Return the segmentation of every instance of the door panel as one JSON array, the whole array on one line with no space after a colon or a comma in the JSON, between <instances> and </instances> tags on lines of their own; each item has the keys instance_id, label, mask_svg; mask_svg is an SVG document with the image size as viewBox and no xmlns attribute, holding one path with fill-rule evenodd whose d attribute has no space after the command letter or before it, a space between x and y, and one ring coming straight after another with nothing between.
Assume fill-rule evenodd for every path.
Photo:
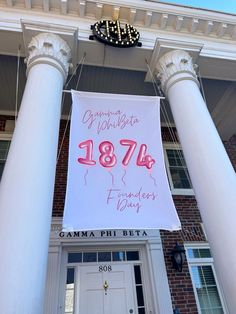
<instances>
[{"instance_id":1,"label":"door panel","mask_svg":"<svg viewBox=\"0 0 236 314\"><path fill-rule=\"evenodd\" d=\"M104 312L103 295L103 291L95 290L88 290L87 293L87 300L83 300L86 301L83 305L84 306L86 306L86 309L84 313L99 314L100 314ZM82 310L81 313L83 313Z\"/></svg>"},{"instance_id":2,"label":"door panel","mask_svg":"<svg viewBox=\"0 0 236 314\"><path fill-rule=\"evenodd\" d=\"M135 308L133 281L132 272L133 274L133 266L130 264L114 264L110 263L110 271L99 271L99 265L86 265L80 266L79 286L80 286L78 299L79 309L76 314L128 314L130 309L132 309L134 314L136 313ZM108 286L105 291L104 287L105 282Z\"/></svg>"},{"instance_id":3,"label":"door panel","mask_svg":"<svg viewBox=\"0 0 236 314\"><path fill-rule=\"evenodd\" d=\"M126 291L123 289L112 289L110 292L109 296L106 299L105 306L106 304L106 310L105 308L106 313L115 314L119 314L128 313L127 303L126 296Z\"/></svg>"},{"instance_id":4,"label":"door panel","mask_svg":"<svg viewBox=\"0 0 236 314\"><path fill-rule=\"evenodd\" d=\"M79 282L80 288L80 293L81 297L79 299L79 306L82 310L78 313L82 313L87 314L85 313L102 314L104 311L103 292L101 289L102 285L103 287L103 282L102 273L97 272L97 267L95 266L85 266L80 267L80 278L78 282Z\"/></svg>"}]
</instances>

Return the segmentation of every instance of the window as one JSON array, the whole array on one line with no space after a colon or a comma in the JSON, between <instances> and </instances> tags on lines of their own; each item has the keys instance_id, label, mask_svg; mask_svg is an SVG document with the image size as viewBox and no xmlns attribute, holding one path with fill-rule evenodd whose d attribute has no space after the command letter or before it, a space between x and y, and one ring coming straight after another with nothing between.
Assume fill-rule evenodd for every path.
<instances>
[{"instance_id":1,"label":"window","mask_svg":"<svg viewBox=\"0 0 236 314\"><path fill-rule=\"evenodd\" d=\"M143 287L141 272L141 266L139 265L134 265L135 284L136 290L137 301L138 309L138 314L144 314L146 313L145 308L144 298Z\"/></svg>"},{"instance_id":2,"label":"window","mask_svg":"<svg viewBox=\"0 0 236 314\"><path fill-rule=\"evenodd\" d=\"M69 268L68 266L67 271L66 289L65 304L65 314L73 314L74 312L74 300L75 282L75 268Z\"/></svg>"},{"instance_id":3,"label":"window","mask_svg":"<svg viewBox=\"0 0 236 314\"><path fill-rule=\"evenodd\" d=\"M184 158L182 150L177 146L172 144L166 144L164 147L165 152L164 150L166 160L166 164L167 172L169 180L170 187L173 194L182 194L193 195L192 185L190 179L186 164Z\"/></svg>"},{"instance_id":4,"label":"window","mask_svg":"<svg viewBox=\"0 0 236 314\"><path fill-rule=\"evenodd\" d=\"M209 247L205 246L193 247L186 247L187 257L191 275L195 296L197 303L199 313L204 314L222 314L226 313L223 303L222 298L216 278L213 263L213 259Z\"/></svg>"},{"instance_id":5,"label":"window","mask_svg":"<svg viewBox=\"0 0 236 314\"><path fill-rule=\"evenodd\" d=\"M2 175L6 160L10 144L10 140L2 140L1 138L0 143L0 180L1 180Z\"/></svg>"},{"instance_id":6,"label":"window","mask_svg":"<svg viewBox=\"0 0 236 314\"><path fill-rule=\"evenodd\" d=\"M139 253L139 251L106 251L104 252L69 252L68 255L68 262L69 264L78 263L100 262L109 261L114 261L112 262L119 261L136 261L140 260Z\"/></svg>"}]
</instances>

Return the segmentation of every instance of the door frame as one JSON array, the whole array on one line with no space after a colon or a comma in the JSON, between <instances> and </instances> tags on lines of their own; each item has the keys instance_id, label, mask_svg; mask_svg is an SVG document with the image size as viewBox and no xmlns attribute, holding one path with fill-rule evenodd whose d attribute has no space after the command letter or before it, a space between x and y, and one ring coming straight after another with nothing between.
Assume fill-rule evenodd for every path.
<instances>
[{"instance_id":1,"label":"door frame","mask_svg":"<svg viewBox=\"0 0 236 314\"><path fill-rule=\"evenodd\" d=\"M154 314L155 313L160 314L154 310L154 297L152 291L152 285L150 276L149 267L147 261L146 246L142 243L125 243L121 245L120 243L116 244L117 243L107 245L101 244L95 246L91 244L92 245L64 246L62 250L61 276L60 285L61 286L60 293L60 297L63 301L60 306L61 310L60 314L64 314L65 298L66 274L67 266L76 267L75 272L75 278L77 279L79 275L78 270L79 263L74 263L68 264L67 261L68 253L73 252L90 252L97 251L95 252L104 251L139 251L139 260L137 261L106 262L112 264L112 263L121 265L124 264L141 265L142 276L143 290L146 312ZM135 282L134 273L132 273L132 279L134 300L136 309L137 309L137 300L135 286ZM83 263L80 265L92 265L90 266L98 265L105 262L93 262L91 263ZM75 303L74 308L78 310L78 299L75 298L74 303ZM75 282L75 296L79 290L79 286Z\"/></svg>"}]
</instances>

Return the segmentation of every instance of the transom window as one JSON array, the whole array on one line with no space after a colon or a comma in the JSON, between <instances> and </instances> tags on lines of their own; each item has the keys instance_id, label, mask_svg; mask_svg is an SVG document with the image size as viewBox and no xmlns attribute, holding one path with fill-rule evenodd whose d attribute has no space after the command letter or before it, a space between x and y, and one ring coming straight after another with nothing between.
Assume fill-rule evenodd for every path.
<instances>
[{"instance_id":1,"label":"transom window","mask_svg":"<svg viewBox=\"0 0 236 314\"><path fill-rule=\"evenodd\" d=\"M187 257L191 275L192 280L199 313L204 314L222 314L226 313L224 307L222 295L221 296L219 285L218 285L214 269L213 260L209 247L186 247Z\"/></svg>"},{"instance_id":2,"label":"transom window","mask_svg":"<svg viewBox=\"0 0 236 314\"><path fill-rule=\"evenodd\" d=\"M98 251L99 252L74 252L68 253L68 263L80 263L101 262L109 262L128 261L138 261L139 259L139 251L106 251L102 252Z\"/></svg>"},{"instance_id":3,"label":"transom window","mask_svg":"<svg viewBox=\"0 0 236 314\"><path fill-rule=\"evenodd\" d=\"M186 164L183 154L182 150L180 148L170 144L166 144L164 153L165 153L166 163L167 172L169 180L170 187L173 194L188 194L192 195L193 193L192 186Z\"/></svg>"}]
</instances>

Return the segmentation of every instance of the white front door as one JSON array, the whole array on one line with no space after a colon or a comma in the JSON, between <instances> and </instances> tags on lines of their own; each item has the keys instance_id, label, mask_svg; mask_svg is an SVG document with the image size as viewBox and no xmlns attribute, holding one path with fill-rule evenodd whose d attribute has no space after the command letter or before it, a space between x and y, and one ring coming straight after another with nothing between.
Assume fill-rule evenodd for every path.
<instances>
[{"instance_id":1,"label":"white front door","mask_svg":"<svg viewBox=\"0 0 236 314\"><path fill-rule=\"evenodd\" d=\"M78 308L79 310L77 314L136 314L134 294L134 285L132 273L133 273L133 265L129 264L111 264L84 265L80 266L79 275L79 285Z\"/></svg>"}]
</instances>

